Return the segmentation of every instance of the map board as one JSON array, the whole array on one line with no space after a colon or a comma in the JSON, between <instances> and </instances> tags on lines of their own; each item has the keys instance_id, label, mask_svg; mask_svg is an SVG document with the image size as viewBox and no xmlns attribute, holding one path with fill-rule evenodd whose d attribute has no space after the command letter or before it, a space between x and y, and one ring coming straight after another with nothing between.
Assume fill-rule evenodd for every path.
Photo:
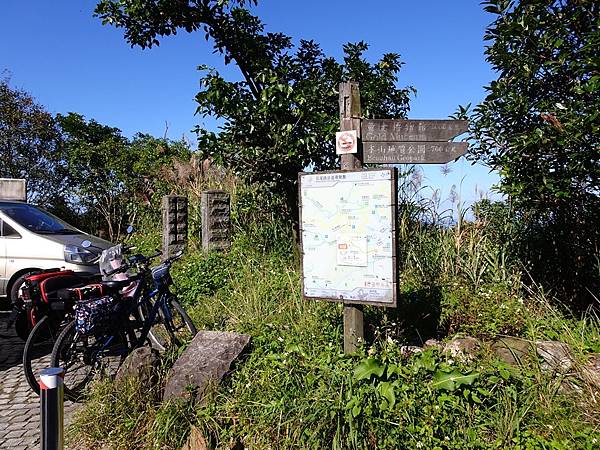
<instances>
[{"instance_id":1,"label":"map board","mask_svg":"<svg viewBox=\"0 0 600 450\"><path fill-rule=\"evenodd\" d=\"M396 243L396 173L394 168L305 173L299 174L301 243L302 247L303 293L304 297L382 306L395 306L397 298Z\"/></svg>"}]
</instances>

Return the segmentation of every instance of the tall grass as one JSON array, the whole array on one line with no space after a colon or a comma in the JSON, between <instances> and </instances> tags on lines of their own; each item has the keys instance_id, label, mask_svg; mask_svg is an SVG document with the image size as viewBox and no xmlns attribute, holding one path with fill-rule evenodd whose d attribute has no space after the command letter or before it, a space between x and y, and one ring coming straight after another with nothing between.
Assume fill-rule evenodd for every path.
<instances>
[{"instance_id":1,"label":"tall grass","mask_svg":"<svg viewBox=\"0 0 600 450\"><path fill-rule=\"evenodd\" d=\"M511 257L510 242L504 239L511 225L509 221L492 226L480 216L474 221L466 220L470 213L456 200L453 211L439 211L437 200L424 197L422 188L412 181L411 190L403 191L399 212L399 230L402 261L400 306L395 310L366 309L367 326L372 332L364 346L353 356L342 353L342 306L302 298L298 254L290 225L278 221L275 212L257 211L249 222L235 219L235 238L228 254L207 254L191 251L178 265L173 274L179 294L199 328L223 330L249 334L252 338L252 349L220 387L214 387L206 404L185 403L161 405L158 398L100 383L71 432L87 443L102 442L111 448L180 448L192 425L200 428L212 448L287 449L361 449L366 448L421 449L545 449L596 448L600 438L598 419L600 408L591 388L572 375L545 372L535 357L514 369L496 359L485 343L474 361L462 362L433 349L409 358L401 349L413 336L425 340L424 323L431 320L430 335L441 338L463 332L490 341L500 335L518 335L530 340L558 339L571 345L578 364L584 364L590 353L600 351L600 322L593 310L576 317L556 305L549 292L521 283L519 266ZM454 373L471 377L465 385L436 388L434 380ZM236 198L233 210L244 211L241 193Z\"/></svg>"}]
</instances>

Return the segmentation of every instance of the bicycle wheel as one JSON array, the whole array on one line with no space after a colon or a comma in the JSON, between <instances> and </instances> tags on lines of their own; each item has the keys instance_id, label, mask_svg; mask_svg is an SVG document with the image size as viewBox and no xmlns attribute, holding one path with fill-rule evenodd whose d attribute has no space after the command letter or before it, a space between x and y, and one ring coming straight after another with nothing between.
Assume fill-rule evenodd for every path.
<instances>
[{"instance_id":1,"label":"bicycle wheel","mask_svg":"<svg viewBox=\"0 0 600 450\"><path fill-rule=\"evenodd\" d=\"M33 328L28 337L23 350L23 367L25 378L31 389L39 395L39 383L35 374L39 369L50 367L51 353L54 345L60 332L61 318L49 316L44 316Z\"/></svg>"},{"instance_id":2,"label":"bicycle wheel","mask_svg":"<svg viewBox=\"0 0 600 450\"><path fill-rule=\"evenodd\" d=\"M86 387L94 380L106 376L114 376L129 352L129 340L126 333L120 330L113 335L83 336L75 331L75 321L71 321L61 332L53 348L51 361L53 367L60 367L64 369L64 393L67 398L73 401L80 401L84 396Z\"/></svg>"},{"instance_id":3,"label":"bicycle wheel","mask_svg":"<svg viewBox=\"0 0 600 450\"><path fill-rule=\"evenodd\" d=\"M170 297L159 300L164 303L159 308L158 312L153 325L149 330L148 335L154 347L161 351L171 346L179 346L192 340L197 331L195 326L185 310L174 298ZM147 305L140 308L140 313L144 320L149 320L149 311L151 307Z\"/></svg>"}]
</instances>

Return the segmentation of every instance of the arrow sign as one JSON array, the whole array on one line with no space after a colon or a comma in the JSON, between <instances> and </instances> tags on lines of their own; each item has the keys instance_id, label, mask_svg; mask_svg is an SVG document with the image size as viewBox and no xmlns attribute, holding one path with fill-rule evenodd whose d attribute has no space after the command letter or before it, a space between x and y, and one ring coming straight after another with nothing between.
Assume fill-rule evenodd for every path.
<instances>
[{"instance_id":1,"label":"arrow sign","mask_svg":"<svg viewBox=\"0 0 600 450\"><path fill-rule=\"evenodd\" d=\"M363 119L361 126L362 131L361 136L362 142L445 142L467 131L469 123L465 120L410 120L388 119Z\"/></svg>"},{"instance_id":2,"label":"arrow sign","mask_svg":"<svg viewBox=\"0 0 600 450\"><path fill-rule=\"evenodd\" d=\"M463 155L467 149L467 142L363 142L363 163L399 164L444 164L453 160Z\"/></svg>"}]
</instances>

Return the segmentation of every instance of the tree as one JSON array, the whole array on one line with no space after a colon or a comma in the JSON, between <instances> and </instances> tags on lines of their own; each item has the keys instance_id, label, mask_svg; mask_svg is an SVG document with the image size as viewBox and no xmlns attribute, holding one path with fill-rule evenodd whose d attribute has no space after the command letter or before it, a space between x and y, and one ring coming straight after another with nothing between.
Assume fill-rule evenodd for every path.
<instances>
[{"instance_id":1,"label":"tree","mask_svg":"<svg viewBox=\"0 0 600 450\"><path fill-rule=\"evenodd\" d=\"M497 16L486 32L485 39L491 42L486 51L487 59L498 73L498 78L487 87L488 95L474 110L471 127L474 143L471 154L499 171L502 177L500 189L510 197L514 208L529 229L524 252L535 275L544 278L553 288L579 293L599 288L597 259L600 246L600 230L597 223L600 218L600 65L599 61L600 35L600 4L593 0L489 0L484 2L485 10Z\"/></svg>"},{"instance_id":2,"label":"tree","mask_svg":"<svg viewBox=\"0 0 600 450\"><path fill-rule=\"evenodd\" d=\"M0 84L0 162L0 177L13 178L23 178L27 180L28 200L41 205L48 206L56 202L60 203L65 187L65 163L60 144L60 131L54 118L27 92L10 87L8 79L1 79Z\"/></svg>"},{"instance_id":3,"label":"tree","mask_svg":"<svg viewBox=\"0 0 600 450\"><path fill-rule=\"evenodd\" d=\"M160 172L164 166L171 166L174 157L189 157L189 150L185 144L156 138L149 135L137 133L131 141L123 136L118 128L103 125L92 119L88 121L80 114L70 113L66 115L57 115L63 135L72 194L72 204L77 206L81 213L87 214L88 227L98 226L98 217L104 222L107 236L112 241L116 241L127 224L133 223L144 206L158 208L158 199L165 191L166 187L160 180Z\"/></svg>"},{"instance_id":4,"label":"tree","mask_svg":"<svg viewBox=\"0 0 600 450\"><path fill-rule=\"evenodd\" d=\"M411 88L396 88L397 76L402 64L398 54L385 54L377 64L370 64L363 56L368 47L364 42L344 46L344 62L340 63L324 54L319 45L312 41L302 41L295 47L290 37L280 33L265 32L263 23L242 6L256 2L204 0L189 1L133 0L102 0L97 6L96 13L105 22L125 29L125 38L132 46L149 47L160 44L158 38L174 34L181 30L191 32L202 29L207 40L212 40L215 51L222 55L226 64L235 63L242 73L243 81L227 81L216 71L203 66L202 90L196 96L199 114L217 117L223 121L220 133L214 133L198 128L199 148L203 154L229 167L249 181L267 184L273 192L285 197L290 215L295 216L297 209L297 190L295 185L298 172L309 167L319 170L334 168L337 160L334 147L334 134L339 125L337 85L342 81L352 79L360 83L364 113L371 117L406 117Z\"/></svg>"}]
</instances>

